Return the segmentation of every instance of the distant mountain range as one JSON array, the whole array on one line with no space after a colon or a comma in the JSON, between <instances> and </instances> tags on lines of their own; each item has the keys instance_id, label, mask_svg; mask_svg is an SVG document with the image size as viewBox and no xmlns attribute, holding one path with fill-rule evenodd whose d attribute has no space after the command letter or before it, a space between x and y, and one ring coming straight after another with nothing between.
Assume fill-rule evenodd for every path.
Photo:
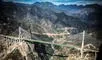
<instances>
[{"instance_id":1,"label":"distant mountain range","mask_svg":"<svg viewBox=\"0 0 102 60\"><path fill-rule=\"evenodd\" d=\"M0 11L1 9L0 16L0 24L1 32L2 34L5 28L9 30L8 32L9 32L16 29L18 26L28 26L29 28L29 23L27 22L32 22L34 26L35 24L40 26L41 27L43 27L43 29L41 28L41 30L43 30L46 32L55 32L53 31L57 28L68 27L73 27L77 28L78 32L81 32L82 30L93 31L97 26L98 20L99 22L102 18L101 19L102 13L102 6L101 6L97 4L85 5L87 6L79 5L80 6L76 5L55 5L49 2L37 2L31 5L23 4L19 3L5 2L0 2ZM32 28L37 29L39 28L35 28L34 27ZM27 27L23 27L25 28Z\"/></svg>"}]
</instances>

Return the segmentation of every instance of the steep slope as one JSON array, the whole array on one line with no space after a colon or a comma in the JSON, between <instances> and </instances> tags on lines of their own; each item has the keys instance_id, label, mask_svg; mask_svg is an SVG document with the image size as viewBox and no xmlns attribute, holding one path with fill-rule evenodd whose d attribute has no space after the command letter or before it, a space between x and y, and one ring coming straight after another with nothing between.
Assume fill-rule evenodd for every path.
<instances>
[{"instance_id":1,"label":"steep slope","mask_svg":"<svg viewBox=\"0 0 102 60\"><path fill-rule=\"evenodd\" d=\"M62 5L64 4L60 5L57 6L53 4L48 2L40 2L42 3L37 2L37 3L34 4L36 5L43 9L50 10L57 13L63 12L68 15L70 16L74 16L75 17L80 18L80 20L87 24L89 27L93 29L94 28L96 28L97 24L97 22L98 24L101 19L101 17L100 17L102 14L101 9L102 11L102 6L97 4L91 4L83 6L84 5ZM100 18L100 19L99 20L99 18Z\"/></svg>"},{"instance_id":2,"label":"steep slope","mask_svg":"<svg viewBox=\"0 0 102 60\"><path fill-rule=\"evenodd\" d=\"M36 23L37 25L37 23L43 27L46 32L50 32L50 31L54 32L52 31L56 26L59 27L74 27L80 29L81 32L83 29L87 30L91 27L94 28L98 25L96 25L98 18L97 15L100 16L98 15L102 13L99 13L100 11L99 5L92 5L84 6L68 5L70 6L66 5L61 5L57 6L52 4L53 3L44 2L46 3L36 3L32 5L23 4L15 3L15 4L11 2L5 2L7 3L2 3L0 7L1 7L1 11L3 12L0 12L1 21L7 20L11 20L16 21L23 26L24 25L28 26L29 28L29 24L27 22L31 21L32 23ZM71 13L65 14L68 12L64 11L67 10L67 11L71 11L69 10L72 9L76 11L78 13ZM56 13L58 12L53 11L56 10L62 11L63 12ZM54 6L52 7L50 9L50 6ZM66 10L61 10L62 8ZM94 8L96 10L91 10ZM27 16L31 16L29 17L27 19ZM56 8L53 10L51 9ZM72 14L70 15L67 14ZM22 24L23 22L23 25ZM47 30L48 29L50 30Z\"/></svg>"}]
</instances>

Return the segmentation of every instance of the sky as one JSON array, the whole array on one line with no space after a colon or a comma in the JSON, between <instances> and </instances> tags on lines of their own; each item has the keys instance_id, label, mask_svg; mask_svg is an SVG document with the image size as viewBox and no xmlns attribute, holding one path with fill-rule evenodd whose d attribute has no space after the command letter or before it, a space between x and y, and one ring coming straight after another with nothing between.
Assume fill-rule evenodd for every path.
<instances>
[{"instance_id":1,"label":"sky","mask_svg":"<svg viewBox=\"0 0 102 60\"><path fill-rule=\"evenodd\" d=\"M62 4L67 4L65 5L70 4L80 4L78 5L83 4L98 3L101 4L102 2L102 0L3 0L6 1L18 2L21 3L32 4L36 2L51 2L57 5Z\"/></svg>"}]
</instances>

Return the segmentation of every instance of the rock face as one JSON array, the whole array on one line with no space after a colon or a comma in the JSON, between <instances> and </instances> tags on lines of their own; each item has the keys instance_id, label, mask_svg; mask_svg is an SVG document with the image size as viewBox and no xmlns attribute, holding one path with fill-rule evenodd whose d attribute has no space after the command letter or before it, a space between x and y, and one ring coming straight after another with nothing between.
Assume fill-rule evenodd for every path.
<instances>
[{"instance_id":1,"label":"rock face","mask_svg":"<svg viewBox=\"0 0 102 60\"><path fill-rule=\"evenodd\" d=\"M4 40L3 36L0 36L0 38L3 38L1 39L0 40L0 60L10 60L8 59L13 60L33 60L33 59L37 60L37 56L38 57L35 51L35 53L33 52L32 54L32 51L28 48L30 48L26 42L18 42L12 43L9 41ZM11 44L10 45L10 43L11 43Z\"/></svg>"}]
</instances>

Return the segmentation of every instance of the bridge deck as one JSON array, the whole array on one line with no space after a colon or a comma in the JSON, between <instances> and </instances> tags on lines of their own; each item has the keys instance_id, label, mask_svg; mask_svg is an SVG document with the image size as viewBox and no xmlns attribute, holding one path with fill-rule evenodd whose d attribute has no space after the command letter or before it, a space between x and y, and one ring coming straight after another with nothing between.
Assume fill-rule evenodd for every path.
<instances>
[{"instance_id":1,"label":"bridge deck","mask_svg":"<svg viewBox=\"0 0 102 60\"><path fill-rule=\"evenodd\" d=\"M23 41L29 42L33 43L32 44L36 42L46 44L48 44L53 45L51 44L63 47L67 47L74 48L78 50L82 49L78 46L77 46L70 44L58 44L50 42L43 41L39 40L28 39L15 37L11 36L6 36L4 37L10 38L14 40L19 40L19 39ZM97 50L85 49L83 50L86 51L99 52Z\"/></svg>"}]
</instances>

